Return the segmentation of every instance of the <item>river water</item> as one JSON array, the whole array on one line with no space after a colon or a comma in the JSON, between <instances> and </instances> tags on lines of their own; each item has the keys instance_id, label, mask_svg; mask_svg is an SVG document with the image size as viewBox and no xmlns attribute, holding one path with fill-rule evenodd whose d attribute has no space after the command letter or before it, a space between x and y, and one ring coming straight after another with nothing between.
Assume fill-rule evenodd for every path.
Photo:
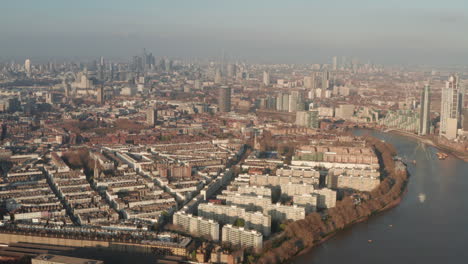
<instances>
[{"instance_id":1,"label":"river water","mask_svg":"<svg viewBox=\"0 0 468 264\"><path fill-rule=\"evenodd\" d=\"M416 165L409 163L408 168L410 175L408 189L401 203L396 207L372 217L367 221L353 226L341 232L321 245L296 258L293 262L300 264L318 263L323 264L362 263L366 264L407 263L441 264L450 263L468 263L468 163L450 155L446 160L438 160L436 156L437 150L433 147L422 144L412 139L397 135L359 129L354 131L355 135L364 135L369 134L392 144L396 147L399 156L411 160L416 160Z\"/></svg>"}]
</instances>

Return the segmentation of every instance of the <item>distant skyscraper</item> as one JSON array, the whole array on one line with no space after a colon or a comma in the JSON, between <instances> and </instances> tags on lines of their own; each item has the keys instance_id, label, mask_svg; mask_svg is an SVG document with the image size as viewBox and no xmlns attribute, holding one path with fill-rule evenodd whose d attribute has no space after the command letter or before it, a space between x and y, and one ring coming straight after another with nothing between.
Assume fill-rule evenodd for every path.
<instances>
[{"instance_id":1,"label":"distant skyscraper","mask_svg":"<svg viewBox=\"0 0 468 264\"><path fill-rule=\"evenodd\" d=\"M269 72L265 71L263 73L263 82L264 86L269 86L270 84L270 76Z\"/></svg>"},{"instance_id":2,"label":"distant skyscraper","mask_svg":"<svg viewBox=\"0 0 468 264\"><path fill-rule=\"evenodd\" d=\"M318 111L316 110L312 110L314 111L300 111L296 112L296 124L297 126L301 126L309 128L318 128L319 126Z\"/></svg>"},{"instance_id":3,"label":"distant skyscraper","mask_svg":"<svg viewBox=\"0 0 468 264\"><path fill-rule=\"evenodd\" d=\"M153 107L150 107L147 111L146 118L147 124L150 126L155 126L155 125L157 121L157 109Z\"/></svg>"},{"instance_id":4,"label":"distant skyscraper","mask_svg":"<svg viewBox=\"0 0 468 264\"><path fill-rule=\"evenodd\" d=\"M328 89L329 87L329 72L327 71L325 71L321 73L321 89L324 90Z\"/></svg>"},{"instance_id":5,"label":"distant skyscraper","mask_svg":"<svg viewBox=\"0 0 468 264\"><path fill-rule=\"evenodd\" d=\"M200 80L198 79L194 81L194 89L198 90L202 89L202 85Z\"/></svg>"},{"instance_id":6,"label":"distant skyscraper","mask_svg":"<svg viewBox=\"0 0 468 264\"><path fill-rule=\"evenodd\" d=\"M430 133L430 87L427 83L422 91L421 98L421 102L420 123L419 134L422 135L426 135Z\"/></svg>"},{"instance_id":7,"label":"distant skyscraper","mask_svg":"<svg viewBox=\"0 0 468 264\"><path fill-rule=\"evenodd\" d=\"M440 129L439 134L449 139L453 139L457 137L457 131L461 124L461 119L463 107L464 94L464 90L460 83L458 75L451 75L446 83L446 87L442 89L441 104Z\"/></svg>"},{"instance_id":8,"label":"distant skyscraper","mask_svg":"<svg viewBox=\"0 0 468 264\"><path fill-rule=\"evenodd\" d=\"M308 76L304 77L304 87L308 89L314 89L316 88L315 81L315 74L312 76Z\"/></svg>"},{"instance_id":9,"label":"distant skyscraper","mask_svg":"<svg viewBox=\"0 0 468 264\"><path fill-rule=\"evenodd\" d=\"M166 59L164 62L165 70L166 72L170 72L172 69L173 64L172 60Z\"/></svg>"},{"instance_id":10,"label":"distant skyscraper","mask_svg":"<svg viewBox=\"0 0 468 264\"><path fill-rule=\"evenodd\" d=\"M292 91L289 97L289 112L296 112L298 110L299 96L299 92L297 91Z\"/></svg>"},{"instance_id":11,"label":"distant skyscraper","mask_svg":"<svg viewBox=\"0 0 468 264\"><path fill-rule=\"evenodd\" d=\"M102 85L97 88L97 100L98 104L104 104L104 86Z\"/></svg>"},{"instance_id":12,"label":"distant skyscraper","mask_svg":"<svg viewBox=\"0 0 468 264\"><path fill-rule=\"evenodd\" d=\"M338 67L338 60L336 56L334 56L332 60L332 67L333 71L336 71Z\"/></svg>"},{"instance_id":13,"label":"distant skyscraper","mask_svg":"<svg viewBox=\"0 0 468 264\"><path fill-rule=\"evenodd\" d=\"M290 95L286 93L285 93L281 96L283 97L282 102L282 107L281 111L289 111L289 107L290 103L289 104L290 99Z\"/></svg>"},{"instance_id":14,"label":"distant skyscraper","mask_svg":"<svg viewBox=\"0 0 468 264\"><path fill-rule=\"evenodd\" d=\"M51 105L55 104L54 103L54 94L52 92L48 92L46 95L46 103L50 104Z\"/></svg>"},{"instance_id":15,"label":"distant skyscraper","mask_svg":"<svg viewBox=\"0 0 468 264\"><path fill-rule=\"evenodd\" d=\"M236 68L237 68L235 64L228 64L227 67L227 76L230 78L232 78L236 76Z\"/></svg>"},{"instance_id":16,"label":"distant skyscraper","mask_svg":"<svg viewBox=\"0 0 468 264\"><path fill-rule=\"evenodd\" d=\"M24 65L25 71L28 77L31 75L31 63L30 59L26 59Z\"/></svg>"},{"instance_id":17,"label":"distant skyscraper","mask_svg":"<svg viewBox=\"0 0 468 264\"><path fill-rule=\"evenodd\" d=\"M215 74L215 76L214 80L215 84L221 84L222 82L222 74L220 69L218 68L217 67Z\"/></svg>"},{"instance_id":18,"label":"distant skyscraper","mask_svg":"<svg viewBox=\"0 0 468 264\"><path fill-rule=\"evenodd\" d=\"M67 83L66 85L65 83L64 90L64 94L66 98L70 97L71 89L70 85Z\"/></svg>"},{"instance_id":19,"label":"distant skyscraper","mask_svg":"<svg viewBox=\"0 0 468 264\"><path fill-rule=\"evenodd\" d=\"M231 110L231 88L227 86L223 86L219 88L219 99L218 97L219 111L222 112L230 112Z\"/></svg>"}]
</instances>

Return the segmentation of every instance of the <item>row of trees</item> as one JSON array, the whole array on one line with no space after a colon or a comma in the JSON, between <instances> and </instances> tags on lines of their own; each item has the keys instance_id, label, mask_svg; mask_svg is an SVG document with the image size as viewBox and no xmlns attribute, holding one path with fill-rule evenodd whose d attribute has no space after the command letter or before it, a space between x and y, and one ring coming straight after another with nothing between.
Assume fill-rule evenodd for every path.
<instances>
[{"instance_id":1,"label":"row of trees","mask_svg":"<svg viewBox=\"0 0 468 264\"><path fill-rule=\"evenodd\" d=\"M395 162L393 158L396 152L392 145L380 141L374 138L367 138L368 142L375 148L383 169L382 173L385 177L379 186L369 194L367 199L356 205L351 197L346 197L342 200L337 202L336 207L329 209L327 217L323 217L317 213L308 214L305 219L293 222L287 225L284 232L275 238L265 243L263 253L257 259L257 263L283 263L303 250L312 247L323 240L327 236L356 222L364 219L398 202L405 188L408 176L406 171L395 171Z\"/></svg>"}]
</instances>

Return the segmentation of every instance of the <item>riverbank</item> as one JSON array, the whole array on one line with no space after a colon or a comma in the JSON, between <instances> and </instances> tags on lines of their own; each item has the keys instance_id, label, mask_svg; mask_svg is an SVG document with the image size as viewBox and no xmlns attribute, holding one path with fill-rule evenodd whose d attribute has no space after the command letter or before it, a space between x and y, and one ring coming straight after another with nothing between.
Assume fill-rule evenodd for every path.
<instances>
[{"instance_id":1,"label":"riverbank","mask_svg":"<svg viewBox=\"0 0 468 264\"><path fill-rule=\"evenodd\" d=\"M292 259L300 255L308 252L313 248L323 243L341 231L361 222L366 221L371 216L397 206L401 201L406 189L409 173L405 170L398 170L395 162L393 158L396 153L394 147L375 138L367 138L368 142L375 148L382 166L382 174L386 176L378 187L370 193L368 198L359 204L355 204L351 197L346 197L337 203L336 207L329 209L325 217L317 213L308 214L305 219L289 223L279 239L265 242L264 251L258 260L258 263L280 263L291 262Z\"/></svg>"},{"instance_id":2,"label":"riverbank","mask_svg":"<svg viewBox=\"0 0 468 264\"><path fill-rule=\"evenodd\" d=\"M378 138L393 145L400 156L409 161L417 160L417 164L409 163L407 167L410 177L404 194L400 204L394 208L369 218L369 220L339 232L320 246L316 247L312 250L293 259L293 264L316 264L320 263L339 264L348 262L364 264L393 264L397 260L401 262L434 264L447 263L463 263L468 257L466 249L466 238L468 234L464 230L464 223L468 222L468 214L461 210L466 204L466 198L464 194L468 181L466 174L468 170L468 163L452 156L443 161L438 159L436 155L437 149L427 146L421 146L416 140L398 135L380 132L376 130L354 129L350 135L355 136L370 136ZM389 253L392 257L388 259ZM372 239L372 243L367 242Z\"/></svg>"},{"instance_id":3,"label":"riverbank","mask_svg":"<svg viewBox=\"0 0 468 264\"><path fill-rule=\"evenodd\" d=\"M393 208L397 206L401 203L403 195L401 197L394 201L370 216L367 216L357 220L344 228L340 230L337 230L331 234L328 235L318 242L312 246L303 250L293 257L298 257L309 253L316 247L324 243L338 234L342 231L346 229L351 228L355 225L361 223L362 223L370 219L371 216L376 214L378 213L382 213Z\"/></svg>"},{"instance_id":4,"label":"riverbank","mask_svg":"<svg viewBox=\"0 0 468 264\"><path fill-rule=\"evenodd\" d=\"M435 143L432 139L407 132L398 130L391 130L386 133L388 133L409 137L416 140L420 142L434 147L440 150L456 157L466 162L468 162L468 153L464 153L454 149L450 147L439 143Z\"/></svg>"}]
</instances>

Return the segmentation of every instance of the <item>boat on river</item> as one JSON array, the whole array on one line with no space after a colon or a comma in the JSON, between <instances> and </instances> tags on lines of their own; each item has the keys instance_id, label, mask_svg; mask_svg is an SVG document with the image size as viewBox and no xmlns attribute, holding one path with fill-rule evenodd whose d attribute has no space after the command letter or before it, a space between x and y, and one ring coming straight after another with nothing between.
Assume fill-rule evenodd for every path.
<instances>
[{"instance_id":1,"label":"boat on river","mask_svg":"<svg viewBox=\"0 0 468 264\"><path fill-rule=\"evenodd\" d=\"M439 152L436 154L439 160L445 160L448 156L448 154L441 152Z\"/></svg>"}]
</instances>

